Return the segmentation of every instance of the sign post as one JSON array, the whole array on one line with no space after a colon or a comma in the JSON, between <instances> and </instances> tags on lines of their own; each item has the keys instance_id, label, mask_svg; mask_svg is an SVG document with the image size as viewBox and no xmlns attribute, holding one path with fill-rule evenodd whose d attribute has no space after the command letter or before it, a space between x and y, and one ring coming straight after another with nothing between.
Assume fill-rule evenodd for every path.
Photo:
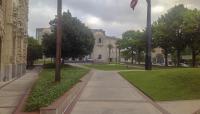
<instances>
[{"instance_id":1,"label":"sign post","mask_svg":"<svg viewBox=\"0 0 200 114\"><path fill-rule=\"evenodd\" d=\"M56 33L57 31L56 44L56 63L55 78L55 82L60 82L61 80L61 46L62 34L61 36L62 32L62 24L61 20L62 16L62 0L57 0L57 28Z\"/></svg>"}]
</instances>

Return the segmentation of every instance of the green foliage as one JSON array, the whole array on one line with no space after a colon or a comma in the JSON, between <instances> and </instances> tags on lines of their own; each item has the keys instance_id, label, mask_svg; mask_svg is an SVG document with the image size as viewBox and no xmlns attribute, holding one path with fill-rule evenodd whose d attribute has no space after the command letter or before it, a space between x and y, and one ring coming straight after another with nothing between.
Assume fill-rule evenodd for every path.
<instances>
[{"instance_id":1,"label":"green foliage","mask_svg":"<svg viewBox=\"0 0 200 114\"><path fill-rule=\"evenodd\" d=\"M90 29L87 27L79 20L75 17L72 17L71 13L68 11L69 12L64 12L62 18L62 58L67 58L71 57L74 58L81 57L87 55L88 55L92 52L94 45L94 37ZM53 34L47 35L44 36L43 44L45 55L48 57L55 57L55 50L56 26L56 19L55 19L50 22Z\"/></svg>"},{"instance_id":2,"label":"green foliage","mask_svg":"<svg viewBox=\"0 0 200 114\"><path fill-rule=\"evenodd\" d=\"M121 47L124 51L122 53L124 57L128 59L130 58L132 59L132 63L133 63L133 59L136 58L136 59L140 64L140 62L142 59L142 55L145 49L144 46L145 48L145 33L140 31L128 31L124 33L123 32L122 38L124 38L120 41Z\"/></svg>"},{"instance_id":3,"label":"green foliage","mask_svg":"<svg viewBox=\"0 0 200 114\"><path fill-rule=\"evenodd\" d=\"M200 52L200 11L196 9L192 10L186 8L182 5L178 5L170 9L166 14L161 16L153 25L153 36L154 46L163 48L165 50L163 51L166 55L166 58L168 53L173 53L173 55L176 55L176 58L174 58L178 64L179 65L181 58L181 53L186 49L184 48L188 47L192 50L193 60L193 66L195 66L196 57ZM176 54L174 54L174 50L176 51Z\"/></svg>"},{"instance_id":4,"label":"green foliage","mask_svg":"<svg viewBox=\"0 0 200 114\"><path fill-rule=\"evenodd\" d=\"M188 10L185 14L183 20L184 18L184 24L183 29L186 39L187 44L188 42L187 46L192 50L193 61L192 61L194 68L196 65L196 56L199 55L200 51L200 44L199 46L200 42L200 11L196 9L192 10Z\"/></svg>"},{"instance_id":5,"label":"green foliage","mask_svg":"<svg viewBox=\"0 0 200 114\"><path fill-rule=\"evenodd\" d=\"M200 99L200 93L199 89L200 85L200 69L170 69L166 70L161 70L138 72L137 71L131 72L121 72L121 73L124 77L126 79L131 83L137 87L141 90L147 95L151 97L153 100L160 101L182 100Z\"/></svg>"},{"instance_id":6,"label":"green foliage","mask_svg":"<svg viewBox=\"0 0 200 114\"><path fill-rule=\"evenodd\" d=\"M32 111L37 111L42 107L44 107L49 105L71 88L74 85L79 82L80 78L84 76L88 71L88 70L73 67L65 66L62 70L62 79L60 83L55 83L54 80L54 71L56 71L52 68L50 68L51 66L51 64L49 68L46 68L40 73L39 78L36 83L34 87L33 86L32 91L29 97L25 107L25 111L31 112Z\"/></svg>"},{"instance_id":7,"label":"green foliage","mask_svg":"<svg viewBox=\"0 0 200 114\"><path fill-rule=\"evenodd\" d=\"M28 40L27 57L27 62L28 66L32 66L35 60L40 59L38 58L42 58L42 46L40 45L39 44L37 40L32 37L29 37Z\"/></svg>"},{"instance_id":8,"label":"green foliage","mask_svg":"<svg viewBox=\"0 0 200 114\"><path fill-rule=\"evenodd\" d=\"M54 38L56 38L55 34L45 34L43 37L42 43L43 49L43 51L46 57L55 58L56 52L56 41L55 43L56 39Z\"/></svg>"}]
</instances>

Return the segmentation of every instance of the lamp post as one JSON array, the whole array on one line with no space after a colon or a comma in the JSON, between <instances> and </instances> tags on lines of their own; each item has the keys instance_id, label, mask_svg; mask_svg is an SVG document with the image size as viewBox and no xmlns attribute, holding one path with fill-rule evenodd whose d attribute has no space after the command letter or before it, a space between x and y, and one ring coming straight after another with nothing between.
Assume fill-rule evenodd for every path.
<instances>
[{"instance_id":1,"label":"lamp post","mask_svg":"<svg viewBox=\"0 0 200 114\"><path fill-rule=\"evenodd\" d=\"M57 29L56 27L57 31L56 29L57 34L56 41L56 63L55 78L55 82L60 82L61 78L61 42L62 38L61 40L62 34L61 36L62 32L62 26L61 28L62 24L61 20L62 16L62 0L57 0Z\"/></svg>"},{"instance_id":2,"label":"lamp post","mask_svg":"<svg viewBox=\"0 0 200 114\"><path fill-rule=\"evenodd\" d=\"M152 43L152 36L151 21L151 0L146 0L147 2L147 29L146 27L147 34L146 32L147 36L146 51L145 66L145 70L152 70L152 62L151 57Z\"/></svg>"}]
</instances>

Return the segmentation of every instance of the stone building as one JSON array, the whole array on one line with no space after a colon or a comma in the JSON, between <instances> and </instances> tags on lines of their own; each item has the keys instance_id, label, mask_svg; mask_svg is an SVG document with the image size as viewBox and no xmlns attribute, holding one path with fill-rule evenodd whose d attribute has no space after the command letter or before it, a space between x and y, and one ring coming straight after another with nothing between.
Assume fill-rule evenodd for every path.
<instances>
[{"instance_id":1,"label":"stone building","mask_svg":"<svg viewBox=\"0 0 200 114\"><path fill-rule=\"evenodd\" d=\"M51 28L36 28L36 39L38 40L39 44L42 44L43 35L48 34L52 33L51 32Z\"/></svg>"},{"instance_id":2,"label":"stone building","mask_svg":"<svg viewBox=\"0 0 200 114\"><path fill-rule=\"evenodd\" d=\"M165 63L165 58L163 53L163 49L158 47L156 49L155 47L152 51L152 64L157 65L164 65ZM170 53L168 56L168 64L171 65L172 63L172 59Z\"/></svg>"},{"instance_id":3,"label":"stone building","mask_svg":"<svg viewBox=\"0 0 200 114\"><path fill-rule=\"evenodd\" d=\"M22 76L25 72L26 70L27 50L27 41L28 15L28 0L0 0L0 81L7 81L12 79L18 77Z\"/></svg>"},{"instance_id":4,"label":"stone building","mask_svg":"<svg viewBox=\"0 0 200 114\"><path fill-rule=\"evenodd\" d=\"M118 61L119 56L119 52L117 47L116 44L117 40L118 42L118 38L106 36L105 31L104 31L101 29L92 29L92 31L94 35L95 39L95 43L93 51L89 58L90 59L91 59L95 62L101 62L105 63L109 62L110 59L113 63L114 62ZM110 50L109 48L110 45Z\"/></svg>"}]
</instances>

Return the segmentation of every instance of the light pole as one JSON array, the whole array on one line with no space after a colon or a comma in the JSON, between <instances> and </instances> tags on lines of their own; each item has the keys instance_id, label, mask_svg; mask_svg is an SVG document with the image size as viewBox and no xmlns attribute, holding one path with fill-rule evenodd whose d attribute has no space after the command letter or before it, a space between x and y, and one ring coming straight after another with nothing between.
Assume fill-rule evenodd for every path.
<instances>
[{"instance_id":1,"label":"light pole","mask_svg":"<svg viewBox=\"0 0 200 114\"><path fill-rule=\"evenodd\" d=\"M146 51L145 66L145 70L152 70L152 62L151 57L152 43L152 36L151 21L151 0L146 0L147 2L147 30L146 28L147 34L146 32L147 36Z\"/></svg>"},{"instance_id":2,"label":"light pole","mask_svg":"<svg viewBox=\"0 0 200 114\"><path fill-rule=\"evenodd\" d=\"M61 36L62 32L62 26L61 28L62 24L61 20L62 16L62 0L57 0L57 29L56 27L57 31L56 29L57 34L56 41L56 63L55 78L55 82L60 82L61 78L61 42L62 34Z\"/></svg>"}]
</instances>

